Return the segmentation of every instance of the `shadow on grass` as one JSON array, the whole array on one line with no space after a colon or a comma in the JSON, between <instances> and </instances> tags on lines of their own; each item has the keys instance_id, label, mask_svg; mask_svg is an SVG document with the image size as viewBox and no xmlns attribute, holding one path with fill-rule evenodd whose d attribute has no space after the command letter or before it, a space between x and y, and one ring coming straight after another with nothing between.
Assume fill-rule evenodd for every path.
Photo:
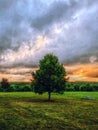
<instances>
[{"instance_id":1,"label":"shadow on grass","mask_svg":"<svg viewBox=\"0 0 98 130\"><path fill-rule=\"evenodd\" d=\"M44 97L37 97L39 98L35 97L30 98L32 97L0 97L0 104L7 104L7 105L11 102L15 102L13 101L19 102L23 102L36 103L64 103L68 104L70 99L66 99L62 98L58 99L59 98L52 98L50 101Z\"/></svg>"}]
</instances>

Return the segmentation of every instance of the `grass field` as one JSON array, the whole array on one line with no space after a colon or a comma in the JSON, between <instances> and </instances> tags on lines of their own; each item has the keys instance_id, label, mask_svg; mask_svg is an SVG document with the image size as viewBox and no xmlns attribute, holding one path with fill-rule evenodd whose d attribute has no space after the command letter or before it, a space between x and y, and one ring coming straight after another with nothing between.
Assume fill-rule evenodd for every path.
<instances>
[{"instance_id":1,"label":"grass field","mask_svg":"<svg viewBox=\"0 0 98 130\"><path fill-rule=\"evenodd\" d=\"M47 94L42 95L38 95L31 92L13 92L7 93L3 92L5 93L0 93L0 130L98 130L98 92L66 92L62 95L58 94L52 94L52 101L50 102L47 101ZM94 100L92 100L82 99L86 96L90 96L94 98Z\"/></svg>"}]
</instances>

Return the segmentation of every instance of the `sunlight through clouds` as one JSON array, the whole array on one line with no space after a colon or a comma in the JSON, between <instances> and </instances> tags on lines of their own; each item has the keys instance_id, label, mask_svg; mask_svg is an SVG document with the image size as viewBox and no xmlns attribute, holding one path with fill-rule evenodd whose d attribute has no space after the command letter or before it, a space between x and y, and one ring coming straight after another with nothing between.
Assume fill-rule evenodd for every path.
<instances>
[{"instance_id":1,"label":"sunlight through clouds","mask_svg":"<svg viewBox=\"0 0 98 130\"><path fill-rule=\"evenodd\" d=\"M43 58L44 55L48 53L52 53L58 57L61 63L68 65L79 64L98 64L98 0L61 0L16 0L0 0L0 68L6 68L5 70L10 67L14 68L18 66L27 68L29 67L38 66L39 60ZM78 76L80 71L78 71ZM84 74L86 72L83 72L83 76Z\"/></svg>"}]
</instances>

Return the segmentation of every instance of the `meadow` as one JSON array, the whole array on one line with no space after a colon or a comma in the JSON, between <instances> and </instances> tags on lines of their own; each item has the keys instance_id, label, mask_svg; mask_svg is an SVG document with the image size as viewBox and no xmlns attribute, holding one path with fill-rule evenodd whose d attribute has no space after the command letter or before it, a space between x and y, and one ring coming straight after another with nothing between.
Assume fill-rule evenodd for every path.
<instances>
[{"instance_id":1,"label":"meadow","mask_svg":"<svg viewBox=\"0 0 98 130\"><path fill-rule=\"evenodd\" d=\"M63 94L57 94L53 93L52 96L52 101L48 102L47 99L47 93L43 94L44 95L39 95L32 92L0 92L0 130L98 130L98 92L66 92ZM88 96L92 97L92 99L91 100L84 98Z\"/></svg>"}]
</instances>

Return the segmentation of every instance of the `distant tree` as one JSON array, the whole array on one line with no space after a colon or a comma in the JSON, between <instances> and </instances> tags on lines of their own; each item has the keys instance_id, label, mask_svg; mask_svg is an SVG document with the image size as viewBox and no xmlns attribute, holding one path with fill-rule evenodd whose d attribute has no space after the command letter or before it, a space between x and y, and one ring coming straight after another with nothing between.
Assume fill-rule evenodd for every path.
<instances>
[{"instance_id":1,"label":"distant tree","mask_svg":"<svg viewBox=\"0 0 98 130\"><path fill-rule=\"evenodd\" d=\"M34 79L33 84L34 88L34 92L36 93L43 94L44 92L48 92L48 100L52 99L51 98L51 93L54 92L63 93L65 90L65 85L66 81L65 76L66 76L66 72L62 64L59 62L57 57L52 54L47 54L47 56L46 54L42 60L40 60L39 69L35 72L32 73L32 75Z\"/></svg>"},{"instance_id":2,"label":"distant tree","mask_svg":"<svg viewBox=\"0 0 98 130\"><path fill-rule=\"evenodd\" d=\"M1 86L3 89L7 89L11 86L10 85L7 79L5 78L3 78L1 82Z\"/></svg>"}]
</instances>

